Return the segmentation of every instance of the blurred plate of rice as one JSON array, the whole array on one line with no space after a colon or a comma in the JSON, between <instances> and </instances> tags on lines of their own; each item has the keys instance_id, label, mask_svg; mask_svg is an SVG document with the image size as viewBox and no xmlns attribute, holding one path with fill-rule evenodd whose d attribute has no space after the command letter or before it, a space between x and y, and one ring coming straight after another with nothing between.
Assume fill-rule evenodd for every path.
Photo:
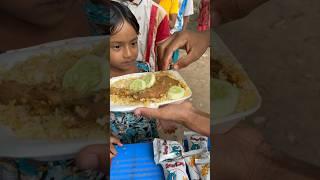
<instances>
[{"instance_id":1,"label":"blurred plate of rice","mask_svg":"<svg viewBox=\"0 0 320 180\"><path fill-rule=\"evenodd\" d=\"M211 67L211 104L212 122L214 133L224 133L228 131L241 120L257 111L260 108L262 100L260 94L244 69L228 48L216 33L212 32L213 39L212 44L214 54L210 62L214 64Z\"/></svg>"},{"instance_id":2,"label":"blurred plate of rice","mask_svg":"<svg viewBox=\"0 0 320 180\"><path fill-rule=\"evenodd\" d=\"M43 44L29 48L10 51L0 55L0 141L1 145L0 152L0 157L42 158L46 157L67 156L71 156L86 145L106 142L107 124L107 116L106 97L108 88L107 77L107 36L96 36L94 37L83 37L64 40Z\"/></svg>"}]
</instances>

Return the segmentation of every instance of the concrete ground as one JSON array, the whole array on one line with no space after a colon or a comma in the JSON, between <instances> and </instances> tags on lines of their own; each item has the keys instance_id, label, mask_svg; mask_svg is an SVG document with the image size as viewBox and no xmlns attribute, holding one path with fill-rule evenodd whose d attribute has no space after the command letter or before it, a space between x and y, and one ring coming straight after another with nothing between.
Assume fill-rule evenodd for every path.
<instances>
[{"instance_id":1,"label":"concrete ground","mask_svg":"<svg viewBox=\"0 0 320 180\"><path fill-rule=\"evenodd\" d=\"M210 113L210 48L207 49L207 50L202 56L199 60L193 63L187 67L179 71L190 87L193 93L191 99L193 104L196 108L208 113ZM197 30L197 21L199 10L200 0L194 0L194 15L190 16L190 22L188 26L189 31L190 30L195 31ZM186 55L185 51L181 50L180 52L181 56Z\"/></svg>"},{"instance_id":2,"label":"concrete ground","mask_svg":"<svg viewBox=\"0 0 320 180\"><path fill-rule=\"evenodd\" d=\"M210 51L209 47L203 56L197 61L193 63L187 67L179 71L189 86L192 91L192 99L191 99L193 104L196 108L208 113L210 113L210 59ZM183 52L180 53L183 54Z\"/></svg>"},{"instance_id":3,"label":"concrete ground","mask_svg":"<svg viewBox=\"0 0 320 180\"><path fill-rule=\"evenodd\" d=\"M320 166L320 100L320 61L319 57L320 43L320 0L272 0L258 8L245 18L222 26L216 29L217 32L247 71L250 77L257 87L262 97L263 101L261 109L242 123L249 123L259 128L269 142L275 147L288 153L297 158L316 164Z\"/></svg>"}]
</instances>

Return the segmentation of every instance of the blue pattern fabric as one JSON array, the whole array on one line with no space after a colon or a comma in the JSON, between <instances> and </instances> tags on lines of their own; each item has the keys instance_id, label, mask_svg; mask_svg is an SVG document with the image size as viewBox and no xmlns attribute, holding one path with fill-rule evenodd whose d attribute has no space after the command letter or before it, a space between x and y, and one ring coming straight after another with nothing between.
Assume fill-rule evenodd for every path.
<instances>
[{"instance_id":1,"label":"blue pattern fabric","mask_svg":"<svg viewBox=\"0 0 320 180\"><path fill-rule=\"evenodd\" d=\"M127 144L137 143L150 142L155 138L159 137L158 133L157 128L156 120L134 115L134 113L132 112L111 112L110 115L110 128L113 135L121 140L122 143ZM139 61L137 61L137 66L139 70L139 72L150 72L151 68L149 64L145 62Z\"/></svg>"}]
</instances>

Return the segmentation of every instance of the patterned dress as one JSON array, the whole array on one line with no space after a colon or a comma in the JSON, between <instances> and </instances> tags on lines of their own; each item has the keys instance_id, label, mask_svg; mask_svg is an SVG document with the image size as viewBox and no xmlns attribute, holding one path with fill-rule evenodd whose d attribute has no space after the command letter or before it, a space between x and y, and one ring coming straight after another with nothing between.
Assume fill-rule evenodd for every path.
<instances>
[{"instance_id":1,"label":"patterned dress","mask_svg":"<svg viewBox=\"0 0 320 180\"><path fill-rule=\"evenodd\" d=\"M134 115L134 113L132 112L111 112L110 115L110 128L113 135L121 140L121 142L125 144L136 143L149 142L156 138L160 136L158 134L156 120ZM139 62L138 60L137 65L137 66L140 72L149 72L151 68L150 69L150 65L144 62Z\"/></svg>"},{"instance_id":2,"label":"patterned dress","mask_svg":"<svg viewBox=\"0 0 320 180\"><path fill-rule=\"evenodd\" d=\"M198 28L197 26L198 31L205 31L209 29L210 27L210 0L201 0L201 3L199 9L200 14L199 12L198 23Z\"/></svg>"}]
</instances>

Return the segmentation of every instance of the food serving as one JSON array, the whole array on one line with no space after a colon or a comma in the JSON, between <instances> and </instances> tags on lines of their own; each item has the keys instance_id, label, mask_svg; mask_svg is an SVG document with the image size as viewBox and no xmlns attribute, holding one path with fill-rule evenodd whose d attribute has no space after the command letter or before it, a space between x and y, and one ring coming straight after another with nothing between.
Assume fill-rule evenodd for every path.
<instances>
[{"instance_id":1,"label":"food serving","mask_svg":"<svg viewBox=\"0 0 320 180\"><path fill-rule=\"evenodd\" d=\"M257 92L255 88L249 79L247 75L242 69L239 65L229 60L230 58L223 56L215 57L211 60L213 64L211 71L211 86L213 105L213 111L214 117L220 118L234 113L243 112L248 110L254 107L258 103Z\"/></svg>"},{"instance_id":2,"label":"food serving","mask_svg":"<svg viewBox=\"0 0 320 180\"><path fill-rule=\"evenodd\" d=\"M55 140L84 138L93 137L105 137L107 117L106 119L107 63L105 58L106 54L105 50L106 48L105 43L101 43L90 48L86 48L74 50L70 49L61 50L57 52L39 54L28 57L23 61L16 62L12 67L8 68L1 65L1 61L6 61L1 58L0 65L0 126L4 126L13 131L14 135L20 138L45 139Z\"/></svg>"},{"instance_id":3,"label":"food serving","mask_svg":"<svg viewBox=\"0 0 320 180\"><path fill-rule=\"evenodd\" d=\"M185 82L177 77L169 71L162 71L158 72L139 73L142 75L134 76L126 75L122 77L118 78L118 80L111 82L110 89L110 96L112 104L123 105L137 105L142 104L147 105L151 103L159 103L167 101L173 101L177 100L182 99L191 95L191 91Z\"/></svg>"}]
</instances>

